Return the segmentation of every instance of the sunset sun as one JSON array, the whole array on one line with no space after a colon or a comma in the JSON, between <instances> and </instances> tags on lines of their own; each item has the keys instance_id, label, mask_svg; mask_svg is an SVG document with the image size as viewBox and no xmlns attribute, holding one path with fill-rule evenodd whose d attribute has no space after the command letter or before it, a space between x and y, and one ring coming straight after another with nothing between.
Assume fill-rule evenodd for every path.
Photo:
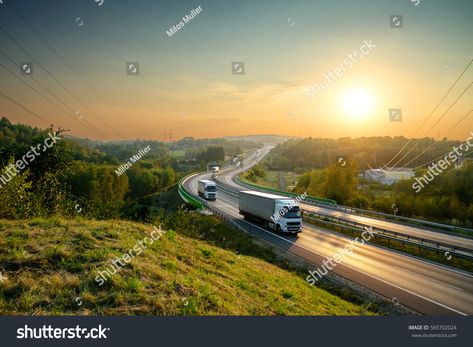
<instances>
[{"instance_id":1,"label":"sunset sun","mask_svg":"<svg viewBox=\"0 0 473 347\"><path fill-rule=\"evenodd\" d=\"M366 116L373 108L374 104L374 98L365 90L360 88L358 89L354 89L347 92L343 95L341 102L341 107L345 114L351 118L358 118Z\"/></svg>"}]
</instances>

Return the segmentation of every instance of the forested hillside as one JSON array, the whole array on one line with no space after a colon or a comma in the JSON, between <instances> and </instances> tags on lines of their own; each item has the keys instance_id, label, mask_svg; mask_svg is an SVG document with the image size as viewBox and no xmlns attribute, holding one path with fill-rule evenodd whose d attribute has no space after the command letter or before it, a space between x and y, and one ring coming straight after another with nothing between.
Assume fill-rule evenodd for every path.
<instances>
[{"instance_id":1,"label":"forested hillside","mask_svg":"<svg viewBox=\"0 0 473 347\"><path fill-rule=\"evenodd\" d=\"M16 219L33 217L58 216L69 217L80 216L97 219L120 218L147 221L163 207L175 211L180 202L176 197L176 192L167 193L184 174L204 169L208 161L223 162L227 156L241 154L243 150L254 146L256 144L243 141L229 141L224 139L196 140L189 138L171 143L145 140L112 142L98 142L70 137L65 130L51 128L44 130L20 124L11 124L7 118L1 118L0 123L0 178L0 214L0 218ZM51 135L60 138L49 147L42 145ZM45 147L35 154L36 146Z\"/></svg>"},{"instance_id":2,"label":"forested hillside","mask_svg":"<svg viewBox=\"0 0 473 347\"><path fill-rule=\"evenodd\" d=\"M364 171L370 168L384 167L384 165L408 166L414 169L416 178L421 177L428 171L428 165L421 166L426 163L431 164L442 158L455 148L461 145L461 141L434 141L433 139L411 140L401 137L352 138L343 138L338 140L326 139L315 139L291 140L279 145L271 152L264 165L266 170L294 172L298 177L294 191L298 193L306 192L310 195L334 199L340 204L390 213L394 213L408 217L415 217L469 227L473 227L473 176L472 153L463 156L463 165L458 167L452 165L442 172L437 174L433 180L418 192L413 187L416 179L402 180L390 186L367 180L362 177ZM407 143L405 150L396 159L391 160ZM406 155L404 159L397 163L411 147L415 148ZM425 153L416 158L424 149Z\"/></svg>"}]
</instances>

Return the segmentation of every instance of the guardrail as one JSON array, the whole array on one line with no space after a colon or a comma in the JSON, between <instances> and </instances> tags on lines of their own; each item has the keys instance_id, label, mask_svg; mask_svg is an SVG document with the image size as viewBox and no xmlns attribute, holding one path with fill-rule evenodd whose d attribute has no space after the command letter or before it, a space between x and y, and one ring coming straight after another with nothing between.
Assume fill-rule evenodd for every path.
<instances>
[{"instance_id":1,"label":"guardrail","mask_svg":"<svg viewBox=\"0 0 473 347\"><path fill-rule=\"evenodd\" d=\"M381 212L360 209L336 204L337 203L333 200L315 197L309 197L303 200L306 203L321 207L325 207L343 212L380 219L381 220L399 222L413 226L420 226L428 229L434 231L447 233L451 233L452 235L465 237L469 238L473 238L473 229L466 228L433 222L412 218L389 214ZM282 191L242 181L237 175L234 180L239 184L247 187L251 189L255 188L261 190L265 190L278 193L282 195L297 196L297 194Z\"/></svg>"},{"instance_id":2,"label":"guardrail","mask_svg":"<svg viewBox=\"0 0 473 347\"><path fill-rule=\"evenodd\" d=\"M442 232L445 231L453 233L456 235L461 234L460 236L464 235L468 237L469 236L473 236L473 229L466 228L433 222L418 219L395 215L374 211L360 209L346 206L338 205L337 209L343 212L347 212L364 216L372 217L383 220L390 221L396 221L401 222L408 225L419 226L425 227L429 229Z\"/></svg>"},{"instance_id":3,"label":"guardrail","mask_svg":"<svg viewBox=\"0 0 473 347\"><path fill-rule=\"evenodd\" d=\"M340 217L332 216L302 209L304 213L303 219L314 220L320 223L327 224L358 232L362 232L368 228L371 232L375 233L375 237L391 240L419 247L426 249L448 253L455 256L473 260L473 251L469 249L427 239L381 228L370 225L344 219ZM230 218L226 213L211 205L206 202L194 197L184 189L183 182L196 174L185 176L179 183L179 193L184 200L202 209L206 208L213 211L221 219L232 222L236 227L237 223ZM235 197L239 197L239 190L225 183L218 181L219 188L225 191Z\"/></svg>"},{"instance_id":4,"label":"guardrail","mask_svg":"<svg viewBox=\"0 0 473 347\"><path fill-rule=\"evenodd\" d=\"M467 248L451 245L446 243L433 241L428 239L388 230L357 222L351 221L338 217L325 215L312 211L303 210L304 214L304 219L313 220L326 224L334 225L340 227L354 231L360 232L368 230L376 235L374 236L390 240L394 240L402 243L403 245L408 244L427 249L449 253L456 256L468 259L473 259L473 251ZM319 217L315 219L313 216Z\"/></svg>"},{"instance_id":5,"label":"guardrail","mask_svg":"<svg viewBox=\"0 0 473 347\"><path fill-rule=\"evenodd\" d=\"M317 197L308 197L305 202L316 206L329 208L362 216L374 217L381 220L398 222L413 226L420 226L430 230L439 232L450 233L456 236L461 236L469 238L473 238L473 229L450 225L428 221L420 219L406 217L380 212L360 209L341 205L337 205L336 201ZM282 191L275 189L244 182L237 176L233 177L237 183L250 189L255 189L271 191L283 195L297 196L297 194Z\"/></svg>"},{"instance_id":6,"label":"guardrail","mask_svg":"<svg viewBox=\"0 0 473 347\"><path fill-rule=\"evenodd\" d=\"M248 222L242 220L240 223L226 212L220 209L215 206L210 204L206 201L199 198L193 196L185 190L183 183L190 178L197 174L191 174L181 179L178 184L178 190L181 197L184 201L194 205L202 210L208 210L212 212L214 216L224 221L229 223L238 229L248 234L250 237L254 236L251 230L259 228ZM238 191L234 192L238 197Z\"/></svg>"},{"instance_id":7,"label":"guardrail","mask_svg":"<svg viewBox=\"0 0 473 347\"><path fill-rule=\"evenodd\" d=\"M190 174L181 179L178 184L178 192L181 197L185 202L190 204L198 208L202 209L204 208L204 204L186 191L184 188L183 183L188 179L197 174Z\"/></svg>"},{"instance_id":8,"label":"guardrail","mask_svg":"<svg viewBox=\"0 0 473 347\"><path fill-rule=\"evenodd\" d=\"M362 223L347 220L340 217L332 216L302 209L304 213L304 219L313 219L325 224L333 225L356 231L360 231L367 230L364 228L369 228L375 232L377 237L397 241L406 244L414 245L423 248L438 251L450 252L453 255L469 259L473 259L473 251L467 248L459 247L445 243L438 242L423 238L381 228ZM222 182L219 182L219 188L233 196L238 197L238 190ZM310 217L311 215L319 217L317 219ZM332 220L332 222L325 220L324 219Z\"/></svg>"},{"instance_id":9,"label":"guardrail","mask_svg":"<svg viewBox=\"0 0 473 347\"><path fill-rule=\"evenodd\" d=\"M239 197L239 190L234 188L231 186L225 183L221 182L217 180L218 185L219 189L226 191L226 192L235 197Z\"/></svg>"}]
</instances>

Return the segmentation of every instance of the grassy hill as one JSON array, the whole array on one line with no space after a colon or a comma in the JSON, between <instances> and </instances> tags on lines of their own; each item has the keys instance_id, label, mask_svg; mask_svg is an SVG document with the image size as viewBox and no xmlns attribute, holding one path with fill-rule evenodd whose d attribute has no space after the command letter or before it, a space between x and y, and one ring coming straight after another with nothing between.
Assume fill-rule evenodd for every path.
<instances>
[{"instance_id":1,"label":"grassy hill","mask_svg":"<svg viewBox=\"0 0 473 347\"><path fill-rule=\"evenodd\" d=\"M0 270L2 277L0 283L0 314L49 315L271 315L347 315L370 314L361 306L344 300L322 289L309 286L301 275L267 260L275 259L271 251L258 248L225 224L217 222L214 218L186 214L185 218L163 221L169 228L164 235L141 253L136 256L101 286L95 279L99 271L109 267L113 259L121 256L154 230L152 225L117 220L99 221L53 219L37 219L21 221L0 220Z\"/></svg>"}]
</instances>

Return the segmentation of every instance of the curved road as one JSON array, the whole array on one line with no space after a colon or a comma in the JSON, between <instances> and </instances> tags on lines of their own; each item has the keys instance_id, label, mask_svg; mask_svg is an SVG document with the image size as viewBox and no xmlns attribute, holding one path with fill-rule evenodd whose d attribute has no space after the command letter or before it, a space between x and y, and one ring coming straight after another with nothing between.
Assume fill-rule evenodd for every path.
<instances>
[{"instance_id":1,"label":"curved road","mask_svg":"<svg viewBox=\"0 0 473 347\"><path fill-rule=\"evenodd\" d=\"M394 251L368 244L359 244L357 248L343 258L342 262L333 267L331 271L339 275L374 291L393 301L398 302L422 314L429 315L468 315L473 314L473 275L462 271L402 254ZM234 217L234 221L251 227L252 232L281 248L304 258L314 264L314 270L318 268L326 258L332 257L348 244L351 239L323 228L304 223L302 232L299 237L289 236L274 233L248 223L239 215L237 198L221 189L216 200L208 203ZM199 174L191 177L184 182L185 190L197 196L197 180L203 178L210 178L211 174ZM223 170L219 176L219 180L232 185L236 185L232 178L238 170ZM245 169L249 167L264 156L270 150L266 148L246 159ZM306 205L305 207L314 208L314 206Z\"/></svg>"},{"instance_id":2,"label":"curved road","mask_svg":"<svg viewBox=\"0 0 473 347\"><path fill-rule=\"evenodd\" d=\"M421 238L432 241L469 249L473 251L473 238L457 236L450 233L433 231L425 228L382 220L374 218L331 209L327 207L315 206L301 202L300 205L303 209L319 213L325 215L344 219L350 221L369 225L380 228ZM227 173L222 175L218 176L218 180L232 186L236 189L246 189L248 188L240 187L233 181L235 176L241 173L242 169L232 170L228 169ZM271 147L266 147L248 158L248 163L245 167L246 170L261 159L270 151Z\"/></svg>"}]
</instances>

